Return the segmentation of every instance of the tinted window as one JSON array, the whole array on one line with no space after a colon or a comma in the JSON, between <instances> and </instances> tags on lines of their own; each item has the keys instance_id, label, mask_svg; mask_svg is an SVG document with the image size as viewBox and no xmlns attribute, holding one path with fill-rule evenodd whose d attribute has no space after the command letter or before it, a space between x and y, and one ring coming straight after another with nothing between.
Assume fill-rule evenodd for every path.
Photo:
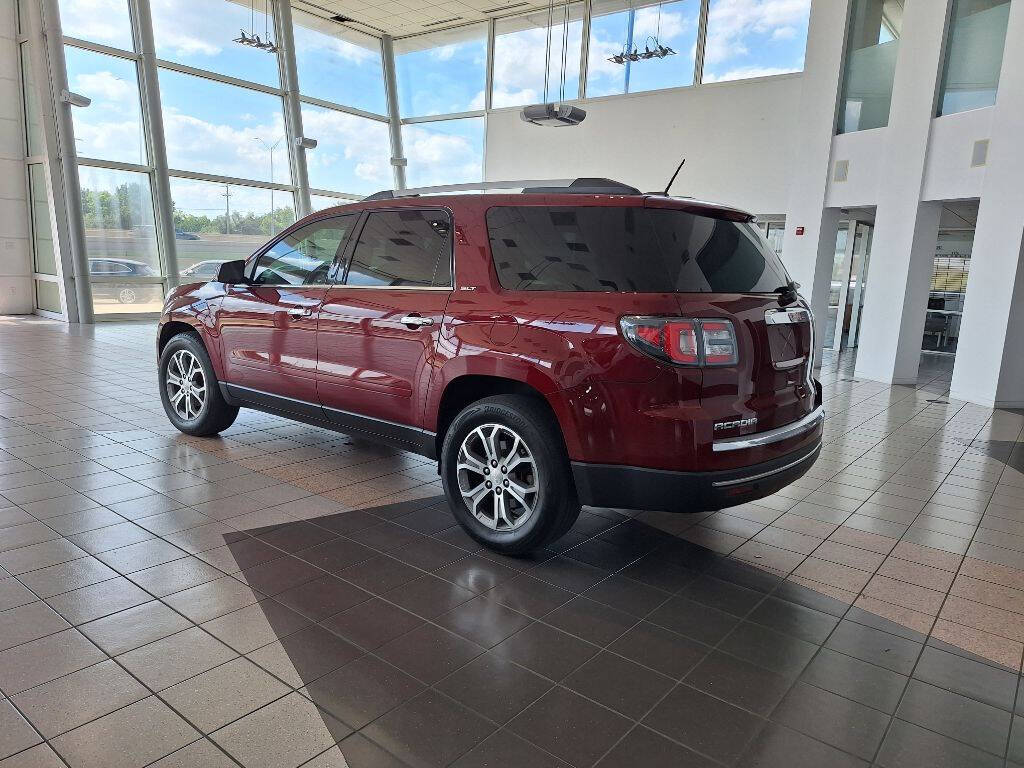
<instances>
[{"instance_id":1,"label":"tinted window","mask_svg":"<svg viewBox=\"0 0 1024 768\"><path fill-rule=\"evenodd\" d=\"M280 240L260 257L254 268L253 283L268 285L315 285L327 283L329 272L337 254L343 250L349 232L357 218L355 214L318 221L295 231Z\"/></svg>"},{"instance_id":2,"label":"tinted window","mask_svg":"<svg viewBox=\"0 0 1024 768\"><path fill-rule=\"evenodd\" d=\"M771 292L788 282L782 263L753 226L674 210L636 207L495 207L488 211L487 218L492 254L502 287L515 290L639 292Z\"/></svg>"},{"instance_id":3,"label":"tinted window","mask_svg":"<svg viewBox=\"0 0 1024 768\"><path fill-rule=\"evenodd\" d=\"M113 274L128 275L132 273L131 266L123 263L103 260L90 260L90 274Z\"/></svg>"},{"instance_id":4,"label":"tinted window","mask_svg":"<svg viewBox=\"0 0 1024 768\"><path fill-rule=\"evenodd\" d=\"M423 287L451 285L450 219L445 211L403 210L374 212L370 213L356 245L346 281L348 285L365 286L404 286Z\"/></svg>"}]
</instances>

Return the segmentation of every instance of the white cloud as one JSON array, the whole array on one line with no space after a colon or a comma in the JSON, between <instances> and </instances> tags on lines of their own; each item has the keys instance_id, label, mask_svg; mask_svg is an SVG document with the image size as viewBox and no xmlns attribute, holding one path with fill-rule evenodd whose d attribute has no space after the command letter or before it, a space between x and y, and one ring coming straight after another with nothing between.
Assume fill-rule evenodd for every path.
<instances>
[{"instance_id":1,"label":"white cloud","mask_svg":"<svg viewBox=\"0 0 1024 768\"><path fill-rule=\"evenodd\" d=\"M130 25L126 0L76 0L72 2L61 2L60 7L61 22L64 34L93 41L115 45L119 47L131 46Z\"/></svg>"},{"instance_id":2,"label":"white cloud","mask_svg":"<svg viewBox=\"0 0 1024 768\"><path fill-rule=\"evenodd\" d=\"M430 49L429 54L432 58L441 61L448 61L452 59L458 50L458 46L454 43L449 45L441 46L436 48Z\"/></svg>"},{"instance_id":3,"label":"white cloud","mask_svg":"<svg viewBox=\"0 0 1024 768\"><path fill-rule=\"evenodd\" d=\"M794 39L797 34L797 29L789 25L784 27L779 27L772 32L771 39L775 41Z\"/></svg>"},{"instance_id":4,"label":"white cloud","mask_svg":"<svg viewBox=\"0 0 1024 768\"><path fill-rule=\"evenodd\" d=\"M311 186L342 192L359 193L373 191L390 186L392 181L390 162L390 145L387 124L341 112L308 107L303 110L303 132L318 140L318 147L306 153Z\"/></svg>"},{"instance_id":5,"label":"white cloud","mask_svg":"<svg viewBox=\"0 0 1024 768\"><path fill-rule=\"evenodd\" d=\"M111 102L103 105L104 109L114 108L123 109L131 106L136 94L136 87L134 83L129 83L108 71L98 71L78 74L73 78L72 87L75 91L87 96L95 101Z\"/></svg>"},{"instance_id":6,"label":"white cloud","mask_svg":"<svg viewBox=\"0 0 1024 768\"><path fill-rule=\"evenodd\" d=\"M445 134L416 125L409 125L403 129L404 148L409 161L409 175L413 186L425 186L480 181L482 169L481 147L464 136Z\"/></svg>"},{"instance_id":7,"label":"white cloud","mask_svg":"<svg viewBox=\"0 0 1024 768\"><path fill-rule=\"evenodd\" d=\"M790 68L768 67L754 67L736 68L717 74L707 73L702 80L707 83L769 76L788 73L794 71Z\"/></svg>"},{"instance_id":8,"label":"white cloud","mask_svg":"<svg viewBox=\"0 0 1024 768\"><path fill-rule=\"evenodd\" d=\"M795 37L795 28L805 26L811 0L719 0L712 7L709 15L705 61L707 67L748 54L753 43L747 39L753 36L770 36L782 28L793 28Z\"/></svg>"}]
</instances>

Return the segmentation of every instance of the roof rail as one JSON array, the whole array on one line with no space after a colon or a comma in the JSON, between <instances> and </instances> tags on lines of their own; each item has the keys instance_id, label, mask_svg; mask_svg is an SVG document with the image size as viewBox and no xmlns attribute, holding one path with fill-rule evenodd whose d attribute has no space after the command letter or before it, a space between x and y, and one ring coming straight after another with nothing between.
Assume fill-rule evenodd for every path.
<instances>
[{"instance_id":1,"label":"roof rail","mask_svg":"<svg viewBox=\"0 0 1024 768\"><path fill-rule=\"evenodd\" d=\"M543 180L493 181L414 188L402 190L385 190L369 195L364 201L388 200L415 196L493 190L517 190L529 194L622 194L637 195L642 194L637 188L605 178L576 178L578 179Z\"/></svg>"}]
</instances>

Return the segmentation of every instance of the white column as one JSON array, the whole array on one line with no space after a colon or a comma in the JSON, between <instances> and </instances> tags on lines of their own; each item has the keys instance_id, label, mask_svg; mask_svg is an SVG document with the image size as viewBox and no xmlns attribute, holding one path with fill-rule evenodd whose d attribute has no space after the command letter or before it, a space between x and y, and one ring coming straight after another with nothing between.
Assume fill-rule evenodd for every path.
<instances>
[{"instance_id":1,"label":"white column","mask_svg":"<svg viewBox=\"0 0 1024 768\"><path fill-rule=\"evenodd\" d=\"M941 56L948 12L947 0L908 0L905 6L884 149L885 180L879 186L872 250L855 376L891 383L907 384L916 382L928 292L927 276L930 272L938 230L938 204L920 204L930 130L934 114L936 87L941 71Z\"/></svg>"},{"instance_id":2,"label":"white column","mask_svg":"<svg viewBox=\"0 0 1024 768\"><path fill-rule=\"evenodd\" d=\"M1020 145L1024 132L1024 47L1018 43L1024 38L1024 3L1014 1L1010 7L1007 35L994 114L987 165L982 190L966 297L951 388L951 396L989 406L1024 407L1024 220L1024 151Z\"/></svg>"},{"instance_id":3,"label":"white column","mask_svg":"<svg viewBox=\"0 0 1024 768\"><path fill-rule=\"evenodd\" d=\"M794 280L801 284L801 292L809 302L816 321L816 345L820 351L824 335L827 300L840 212L825 208L829 165L840 89L846 27L849 13L849 0L812 0L799 112L801 116L793 160L783 250L783 259ZM797 228L802 228L802 235L797 235Z\"/></svg>"}]
</instances>

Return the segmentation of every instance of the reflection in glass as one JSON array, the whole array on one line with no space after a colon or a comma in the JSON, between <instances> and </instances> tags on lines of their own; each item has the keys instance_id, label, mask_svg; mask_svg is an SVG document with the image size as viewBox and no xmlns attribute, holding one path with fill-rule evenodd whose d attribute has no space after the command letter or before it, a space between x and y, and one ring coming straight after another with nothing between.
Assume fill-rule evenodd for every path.
<instances>
[{"instance_id":1,"label":"reflection in glass","mask_svg":"<svg viewBox=\"0 0 1024 768\"><path fill-rule=\"evenodd\" d=\"M29 187L31 198L31 214L33 245L34 271L41 274L56 275L56 254L53 241L50 211L45 176L45 167L41 164L29 165Z\"/></svg>"},{"instance_id":2,"label":"reflection in glass","mask_svg":"<svg viewBox=\"0 0 1024 768\"><path fill-rule=\"evenodd\" d=\"M261 40L274 39L273 19L257 10L250 9L249 3L237 3L230 0L151 0L153 27L157 57L166 60L276 87L279 83L276 53L238 44L233 41L243 28L248 35L254 30Z\"/></svg>"},{"instance_id":3,"label":"reflection in glass","mask_svg":"<svg viewBox=\"0 0 1024 768\"><path fill-rule=\"evenodd\" d=\"M171 168L289 184L291 177L284 144L279 145L274 159L270 150L285 133L281 98L276 96L161 68L159 75L168 163Z\"/></svg>"},{"instance_id":4,"label":"reflection in glass","mask_svg":"<svg viewBox=\"0 0 1024 768\"><path fill-rule=\"evenodd\" d=\"M59 285L56 282L43 280L35 280L36 296L36 307L41 310L53 312L59 314L63 312L62 308Z\"/></svg>"},{"instance_id":5,"label":"reflection in glass","mask_svg":"<svg viewBox=\"0 0 1024 768\"><path fill-rule=\"evenodd\" d=\"M955 0L950 27L946 59L940 95L939 115L955 113L995 105L1007 29L1010 0Z\"/></svg>"},{"instance_id":6,"label":"reflection in glass","mask_svg":"<svg viewBox=\"0 0 1024 768\"><path fill-rule=\"evenodd\" d=\"M592 97L690 85L693 81L694 61L700 5L699 0L687 0L660 4L622 0L594 0L587 74L587 96ZM646 48L655 49L659 44L674 49L675 55L617 64L607 59L627 49L644 52Z\"/></svg>"},{"instance_id":7,"label":"reflection in glass","mask_svg":"<svg viewBox=\"0 0 1024 768\"><path fill-rule=\"evenodd\" d=\"M129 12L128 0L59 0L60 22L63 35L127 50L133 50L132 30Z\"/></svg>"},{"instance_id":8,"label":"reflection in glass","mask_svg":"<svg viewBox=\"0 0 1024 768\"><path fill-rule=\"evenodd\" d=\"M564 98L570 100L578 98L583 4L577 3L569 6L568 41L565 40L563 21L564 6L553 12L549 46L547 10L540 10L530 14L495 21L494 64L492 106L496 108L561 100L562 52L565 45L565 75ZM548 79L548 90L545 98L545 71Z\"/></svg>"},{"instance_id":9,"label":"reflection in glass","mask_svg":"<svg viewBox=\"0 0 1024 768\"><path fill-rule=\"evenodd\" d=\"M400 110L402 117L426 116L483 109L486 74L486 24L476 24L399 40L394 43Z\"/></svg>"},{"instance_id":10,"label":"reflection in glass","mask_svg":"<svg viewBox=\"0 0 1024 768\"><path fill-rule=\"evenodd\" d=\"M292 193L244 186L223 184L171 177L170 181L177 256L182 278L192 274L189 270L195 267L197 272L212 268L209 264L246 258L274 235L293 223L295 219L294 199Z\"/></svg>"},{"instance_id":11,"label":"reflection in glass","mask_svg":"<svg viewBox=\"0 0 1024 768\"><path fill-rule=\"evenodd\" d=\"M162 300L162 285L146 284L145 279L158 279L161 273L157 248L152 199L148 174L79 166L82 214L84 223L90 276L93 286L94 309L95 313L146 312L159 311Z\"/></svg>"},{"instance_id":12,"label":"reflection in glass","mask_svg":"<svg viewBox=\"0 0 1024 768\"><path fill-rule=\"evenodd\" d=\"M305 95L383 115L387 113L380 40L319 17L296 10L293 14L295 47L300 92Z\"/></svg>"},{"instance_id":13,"label":"reflection in glass","mask_svg":"<svg viewBox=\"0 0 1024 768\"><path fill-rule=\"evenodd\" d=\"M304 135L317 139L318 147L306 153L309 181L312 188L364 195L393 186L390 162L390 141L387 123L342 112L318 107L303 103L301 107Z\"/></svg>"},{"instance_id":14,"label":"reflection in glass","mask_svg":"<svg viewBox=\"0 0 1024 768\"><path fill-rule=\"evenodd\" d=\"M843 133L883 127L888 124L893 82L902 24L902 2L898 0L853 0L838 132Z\"/></svg>"},{"instance_id":15,"label":"reflection in glass","mask_svg":"<svg viewBox=\"0 0 1024 768\"><path fill-rule=\"evenodd\" d=\"M803 70L811 0L793 0L781 3L776 0L748 0L742 3L731 0L711 0L709 10L703 74L703 83L766 76Z\"/></svg>"},{"instance_id":16,"label":"reflection in glass","mask_svg":"<svg viewBox=\"0 0 1024 768\"><path fill-rule=\"evenodd\" d=\"M477 182L483 179L483 157L484 123L483 118L466 118L462 119L403 125L403 145L408 161L407 175L409 187Z\"/></svg>"},{"instance_id":17,"label":"reflection in glass","mask_svg":"<svg viewBox=\"0 0 1024 768\"><path fill-rule=\"evenodd\" d=\"M27 156L41 155L45 150L43 142L42 128L39 98L35 83L30 54L29 43L25 42L19 46L21 59L27 142Z\"/></svg>"},{"instance_id":18,"label":"reflection in glass","mask_svg":"<svg viewBox=\"0 0 1024 768\"><path fill-rule=\"evenodd\" d=\"M147 163L136 64L132 61L65 45L65 56L70 90L90 98L92 102L89 107L72 109L77 156L141 164Z\"/></svg>"}]
</instances>

